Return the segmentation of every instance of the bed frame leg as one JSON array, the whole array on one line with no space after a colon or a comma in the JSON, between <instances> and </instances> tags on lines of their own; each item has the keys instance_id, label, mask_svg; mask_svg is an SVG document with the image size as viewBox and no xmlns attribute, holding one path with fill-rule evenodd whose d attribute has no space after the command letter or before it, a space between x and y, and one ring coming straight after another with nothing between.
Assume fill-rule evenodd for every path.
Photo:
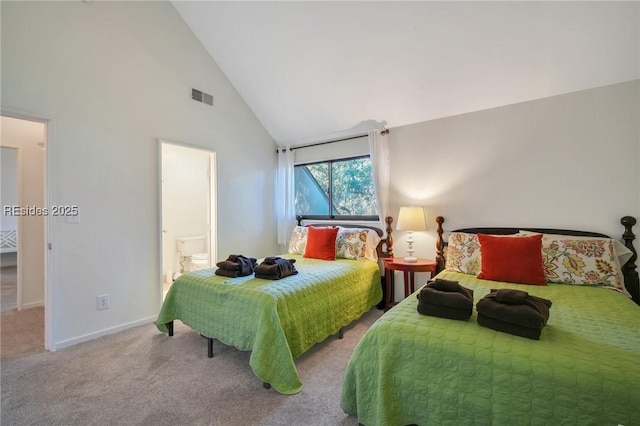
<instances>
[{"instance_id":1,"label":"bed frame leg","mask_svg":"<svg viewBox=\"0 0 640 426\"><path fill-rule=\"evenodd\" d=\"M265 382L263 382L263 388L266 389L270 389L271 387L271 385L269 383Z\"/></svg>"},{"instance_id":2,"label":"bed frame leg","mask_svg":"<svg viewBox=\"0 0 640 426\"><path fill-rule=\"evenodd\" d=\"M169 336L173 336L174 334L174 325L173 321L170 322L166 324L166 325L168 329L168 334Z\"/></svg>"},{"instance_id":3,"label":"bed frame leg","mask_svg":"<svg viewBox=\"0 0 640 426\"><path fill-rule=\"evenodd\" d=\"M211 338L207 337L208 356L208 358L213 358L213 338Z\"/></svg>"},{"instance_id":4,"label":"bed frame leg","mask_svg":"<svg viewBox=\"0 0 640 426\"><path fill-rule=\"evenodd\" d=\"M344 329L345 328L341 327L338 333L338 337L339 339L343 339L344 335Z\"/></svg>"}]
</instances>

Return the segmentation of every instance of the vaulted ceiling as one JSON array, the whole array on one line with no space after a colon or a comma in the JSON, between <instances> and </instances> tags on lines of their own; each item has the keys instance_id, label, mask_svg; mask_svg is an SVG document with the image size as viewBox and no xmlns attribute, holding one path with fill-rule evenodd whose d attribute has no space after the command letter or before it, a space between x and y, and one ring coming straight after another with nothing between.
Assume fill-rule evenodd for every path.
<instances>
[{"instance_id":1,"label":"vaulted ceiling","mask_svg":"<svg viewBox=\"0 0 640 426\"><path fill-rule=\"evenodd\" d=\"M571 92L640 78L640 2L467 2L331 1L263 2L173 1L175 7L277 143L281 145L300 144L329 138L365 127L371 121L385 121L388 128Z\"/></svg>"}]
</instances>

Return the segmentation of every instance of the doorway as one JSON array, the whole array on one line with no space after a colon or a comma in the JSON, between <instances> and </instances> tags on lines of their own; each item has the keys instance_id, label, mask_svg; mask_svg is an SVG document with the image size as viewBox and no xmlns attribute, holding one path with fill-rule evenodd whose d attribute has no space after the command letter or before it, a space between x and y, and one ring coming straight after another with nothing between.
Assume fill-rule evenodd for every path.
<instances>
[{"instance_id":1,"label":"doorway","mask_svg":"<svg viewBox=\"0 0 640 426\"><path fill-rule=\"evenodd\" d=\"M2 269L1 279L3 296L2 305L3 322L15 317L26 316L39 319L31 322L31 326L21 332L11 346L17 347L22 344L37 345L33 350L41 350L48 347L47 321L44 314L47 277L47 253L45 244L47 231L46 187L47 139L47 121L2 111L1 120L1 133L2 177L2 214L0 224L0 252L2 266L9 266L8 270ZM16 295L9 306L4 298L7 285L11 285L10 294Z\"/></svg>"},{"instance_id":2,"label":"doorway","mask_svg":"<svg viewBox=\"0 0 640 426\"><path fill-rule=\"evenodd\" d=\"M216 175L215 152L208 150L167 141L160 140L161 168L161 250L163 300L173 281L180 275L196 269L210 268L216 257Z\"/></svg>"}]
</instances>

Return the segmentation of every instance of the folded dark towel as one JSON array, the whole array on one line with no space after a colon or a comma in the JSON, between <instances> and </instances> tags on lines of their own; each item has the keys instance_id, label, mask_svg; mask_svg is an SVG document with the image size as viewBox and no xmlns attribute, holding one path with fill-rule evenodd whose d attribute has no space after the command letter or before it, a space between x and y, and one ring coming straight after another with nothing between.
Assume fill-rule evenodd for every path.
<instances>
[{"instance_id":1,"label":"folded dark towel","mask_svg":"<svg viewBox=\"0 0 640 426\"><path fill-rule=\"evenodd\" d=\"M479 314L504 322L534 329L540 329L546 324L549 317L549 312L552 302L546 299L530 295L526 296L522 304L516 304L502 303L496 300L497 291L489 293L476 304L476 308Z\"/></svg>"},{"instance_id":2,"label":"folded dark towel","mask_svg":"<svg viewBox=\"0 0 640 426\"><path fill-rule=\"evenodd\" d=\"M523 304L528 296L528 293L523 291L512 289L505 289L493 290L492 288L491 292L495 292L495 300L501 303L514 304Z\"/></svg>"},{"instance_id":3,"label":"folded dark towel","mask_svg":"<svg viewBox=\"0 0 640 426\"><path fill-rule=\"evenodd\" d=\"M465 309L473 305L473 290L460 285L457 281L443 280L436 279L428 281L426 285L421 289L417 296L420 300L426 298L429 303ZM440 290L444 288L447 290Z\"/></svg>"},{"instance_id":4,"label":"folded dark towel","mask_svg":"<svg viewBox=\"0 0 640 426\"><path fill-rule=\"evenodd\" d=\"M438 290L446 292L458 292L459 290L459 283L456 281L437 278L433 281L434 283L433 287L437 289Z\"/></svg>"},{"instance_id":5,"label":"folded dark towel","mask_svg":"<svg viewBox=\"0 0 640 426\"><path fill-rule=\"evenodd\" d=\"M224 260L224 261L217 262L216 266L217 266L222 269L229 271L240 271L241 265L237 262L236 262L228 260Z\"/></svg>"},{"instance_id":6,"label":"folded dark towel","mask_svg":"<svg viewBox=\"0 0 640 426\"><path fill-rule=\"evenodd\" d=\"M463 309L455 308L447 306L437 305L421 301L418 305L418 312L424 315L440 317L449 319L460 320L468 320L472 313L472 309Z\"/></svg>"},{"instance_id":7,"label":"folded dark towel","mask_svg":"<svg viewBox=\"0 0 640 426\"><path fill-rule=\"evenodd\" d=\"M421 302L436 305L446 306L459 309L467 309L472 310L473 306L473 296L462 292L450 292L440 291L428 285L422 288L418 294L418 298ZM466 289L470 292L472 290Z\"/></svg>"},{"instance_id":8,"label":"folded dark towel","mask_svg":"<svg viewBox=\"0 0 640 426\"><path fill-rule=\"evenodd\" d=\"M240 276L246 276L252 274L257 264L257 259L249 257L242 255L236 255L232 254L224 261L219 262L216 264L219 268L230 271L238 271Z\"/></svg>"},{"instance_id":9,"label":"folded dark towel","mask_svg":"<svg viewBox=\"0 0 640 426\"><path fill-rule=\"evenodd\" d=\"M535 340L539 340L542 332L543 327L537 328L532 328L498 320L484 315L478 312L477 317L477 321L479 325L498 331L507 333L531 339Z\"/></svg>"},{"instance_id":10,"label":"folded dark towel","mask_svg":"<svg viewBox=\"0 0 640 426\"><path fill-rule=\"evenodd\" d=\"M296 259L284 259L280 257L266 257L264 261L264 263L271 265L284 262L288 262L288 263L292 264L296 262Z\"/></svg>"},{"instance_id":11,"label":"folded dark towel","mask_svg":"<svg viewBox=\"0 0 640 426\"><path fill-rule=\"evenodd\" d=\"M299 274L294 265L296 259L285 259L278 257L271 257L264 260L263 262L254 269L255 276L258 278L271 279L280 279L292 275ZM268 259L273 263L268 263L267 260Z\"/></svg>"},{"instance_id":12,"label":"folded dark towel","mask_svg":"<svg viewBox=\"0 0 640 426\"><path fill-rule=\"evenodd\" d=\"M430 281L418 292L417 296L419 300L418 307L418 312L422 314L460 320L467 320L472 315L473 309L473 291L460 285L457 281L441 280ZM441 291L438 287L446 289Z\"/></svg>"},{"instance_id":13,"label":"folded dark towel","mask_svg":"<svg viewBox=\"0 0 640 426\"><path fill-rule=\"evenodd\" d=\"M239 271L233 271L220 268L219 268L214 271L215 275L223 276L228 277L235 278L241 276L240 274L239 276Z\"/></svg>"}]
</instances>

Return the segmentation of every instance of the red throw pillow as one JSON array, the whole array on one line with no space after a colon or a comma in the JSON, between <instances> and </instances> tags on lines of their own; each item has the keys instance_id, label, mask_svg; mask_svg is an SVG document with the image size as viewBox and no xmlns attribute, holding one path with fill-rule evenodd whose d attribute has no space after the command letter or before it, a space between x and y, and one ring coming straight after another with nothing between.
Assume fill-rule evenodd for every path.
<instances>
[{"instance_id":1,"label":"red throw pillow","mask_svg":"<svg viewBox=\"0 0 640 426\"><path fill-rule=\"evenodd\" d=\"M336 239L339 229L340 228L326 227L319 228L317 227L309 227L307 237L307 242L304 255L305 258L313 258L325 260L335 260L336 256Z\"/></svg>"},{"instance_id":2,"label":"red throw pillow","mask_svg":"<svg viewBox=\"0 0 640 426\"><path fill-rule=\"evenodd\" d=\"M542 235L540 234L529 237L497 237L484 234L477 234L480 245L481 261L481 270L477 277L484 279L524 284L541 285L547 285L542 258Z\"/></svg>"}]
</instances>

